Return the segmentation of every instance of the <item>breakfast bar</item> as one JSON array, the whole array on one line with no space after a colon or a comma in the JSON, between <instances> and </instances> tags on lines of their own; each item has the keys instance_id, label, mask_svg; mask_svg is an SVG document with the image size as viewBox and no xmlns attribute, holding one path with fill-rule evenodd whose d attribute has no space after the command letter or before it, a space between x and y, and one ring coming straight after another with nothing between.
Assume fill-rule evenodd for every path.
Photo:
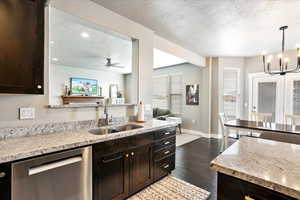
<instances>
[{"instance_id":1,"label":"breakfast bar","mask_svg":"<svg viewBox=\"0 0 300 200\"><path fill-rule=\"evenodd\" d=\"M287 199L291 200L300 198L300 145L281 142L257 138L243 137L237 141L211 162L210 168L218 172L218 200L234 200L247 199L245 200L260 199L268 199L277 200Z\"/></svg>"}]
</instances>

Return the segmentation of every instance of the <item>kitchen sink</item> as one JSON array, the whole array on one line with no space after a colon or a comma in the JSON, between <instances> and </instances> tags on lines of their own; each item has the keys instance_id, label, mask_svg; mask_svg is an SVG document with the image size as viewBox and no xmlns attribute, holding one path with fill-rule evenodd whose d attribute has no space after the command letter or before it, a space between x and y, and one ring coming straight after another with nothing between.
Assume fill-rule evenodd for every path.
<instances>
[{"instance_id":1,"label":"kitchen sink","mask_svg":"<svg viewBox=\"0 0 300 200\"><path fill-rule=\"evenodd\" d=\"M102 127L95 129L93 129L89 130L89 132L96 135L100 135L109 134L118 133L124 131L132 130L136 129L143 128L143 126L135 124L126 124L122 125L118 125L114 126Z\"/></svg>"}]
</instances>

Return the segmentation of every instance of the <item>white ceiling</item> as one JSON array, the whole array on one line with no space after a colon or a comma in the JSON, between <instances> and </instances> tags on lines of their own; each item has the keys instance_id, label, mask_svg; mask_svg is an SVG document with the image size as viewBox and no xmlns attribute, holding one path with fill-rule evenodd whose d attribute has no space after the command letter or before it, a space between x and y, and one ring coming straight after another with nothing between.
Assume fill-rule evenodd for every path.
<instances>
[{"instance_id":1,"label":"white ceiling","mask_svg":"<svg viewBox=\"0 0 300 200\"><path fill-rule=\"evenodd\" d=\"M277 29L283 25L289 25L286 37L287 49L294 49L297 43L300 43L300 0L125 0L93 0L101 5L118 13L130 19L146 26L154 30L157 34L174 42L201 55L208 56L249 56L258 55L264 50L268 52L276 52L280 50L281 46L281 34Z\"/></svg>"},{"instance_id":2,"label":"white ceiling","mask_svg":"<svg viewBox=\"0 0 300 200\"><path fill-rule=\"evenodd\" d=\"M57 9L53 8L51 10L50 35L51 63L75 67L114 71L121 73L130 73L132 68L132 43L131 39L101 28L87 22L81 19L65 13ZM106 58L111 58L113 63L117 62L120 66L124 66L124 69L109 67L109 68L105 66L106 62ZM86 38L81 36L82 33L90 35Z\"/></svg>"}]
</instances>

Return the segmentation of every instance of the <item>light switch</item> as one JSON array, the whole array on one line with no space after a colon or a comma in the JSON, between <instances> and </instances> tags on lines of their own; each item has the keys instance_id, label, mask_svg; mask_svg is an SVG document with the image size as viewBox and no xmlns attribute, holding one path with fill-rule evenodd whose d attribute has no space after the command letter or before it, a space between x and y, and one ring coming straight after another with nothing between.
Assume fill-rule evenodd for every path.
<instances>
[{"instance_id":1,"label":"light switch","mask_svg":"<svg viewBox=\"0 0 300 200\"><path fill-rule=\"evenodd\" d=\"M35 108L29 107L25 107L27 108L20 108L19 111L19 116L20 120L33 119L35 118Z\"/></svg>"}]
</instances>

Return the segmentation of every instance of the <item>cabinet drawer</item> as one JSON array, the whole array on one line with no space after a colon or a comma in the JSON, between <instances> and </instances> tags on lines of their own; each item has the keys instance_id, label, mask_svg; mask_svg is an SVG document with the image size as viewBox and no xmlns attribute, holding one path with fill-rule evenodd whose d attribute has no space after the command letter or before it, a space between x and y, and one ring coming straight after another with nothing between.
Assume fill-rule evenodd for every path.
<instances>
[{"instance_id":1,"label":"cabinet drawer","mask_svg":"<svg viewBox=\"0 0 300 200\"><path fill-rule=\"evenodd\" d=\"M160 160L165 157L166 157L175 153L175 147L176 149L175 145L170 145L172 146L169 146L158 151L154 153L154 157L155 161Z\"/></svg>"},{"instance_id":2,"label":"cabinet drawer","mask_svg":"<svg viewBox=\"0 0 300 200\"><path fill-rule=\"evenodd\" d=\"M153 133L147 133L139 135L124 138L113 140L101 143L96 143L98 144L93 145L93 153L96 154L103 156L101 155L106 155L120 152L129 150L130 149L145 145L153 144Z\"/></svg>"},{"instance_id":3,"label":"cabinet drawer","mask_svg":"<svg viewBox=\"0 0 300 200\"><path fill-rule=\"evenodd\" d=\"M154 138L155 140L159 140L165 138L173 136L176 134L176 127L171 127L173 128L170 128L159 130L154 133Z\"/></svg>"},{"instance_id":4,"label":"cabinet drawer","mask_svg":"<svg viewBox=\"0 0 300 200\"><path fill-rule=\"evenodd\" d=\"M166 158L159 161L155 161L154 172L154 177L155 181L169 174L173 170L175 169L175 156L174 154Z\"/></svg>"},{"instance_id":5,"label":"cabinet drawer","mask_svg":"<svg viewBox=\"0 0 300 200\"><path fill-rule=\"evenodd\" d=\"M160 149L164 148L171 145L175 145L176 141L176 136L174 136L172 137L166 138L155 142L154 149L156 151Z\"/></svg>"}]
</instances>

